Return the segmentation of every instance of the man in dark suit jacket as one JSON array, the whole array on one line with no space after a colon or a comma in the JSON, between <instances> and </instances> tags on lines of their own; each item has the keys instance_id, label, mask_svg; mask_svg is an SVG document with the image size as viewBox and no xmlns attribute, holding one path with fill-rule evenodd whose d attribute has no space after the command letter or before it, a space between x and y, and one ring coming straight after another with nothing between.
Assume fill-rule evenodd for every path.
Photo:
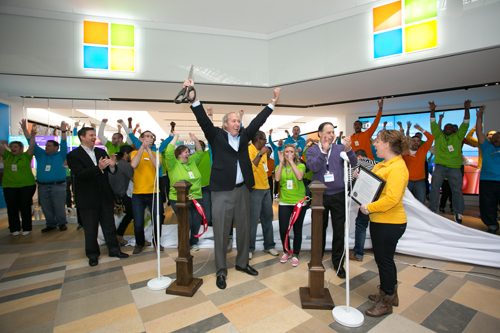
<instances>
[{"instance_id":1,"label":"man in dark suit jacket","mask_svg":"<svg viewBox=\"0 0 500 333\"><path fill-rule=\"evenodd\" d=\"M249 222L250 202L249 191L255 184L251 163L248 152L248 143L271 114L276 104L280 94L280 88L275 88L272 102L258 114L245 129L240 126L241 120L237 113L231 112L223 116L223 128L216 128L208 117L201 103L196 99L192 104L191 108L196 118L212 148L213 161L209 188L212 192L212 218L214 233L216 274L217 278L216 283L220 289L225 289L227 272L226 255L226 248L233 219L236 227L237 246L236 269L251 275L258 275L257 271L248 265L249 257L249 238L250 226ZM188 87L194 85L193 80L185 80L183 87ZM195 93L191 92L190 99Z\"/></svg>"},{"instance_id":2,"label":"man in dark suit jacket","mask_svg":"<svg viewBox=\"0 0 500 333\"><path fill-rule=\"evenodd\" d=\"M109 183L108 176L108 172L115 173L115 155L113 155L109 158L105 151L94 147L96 137L94 129L90 127L84 127L78 131L78 135L81 142L81 146L67 154L67 164L75 177L74 189L76 205L82 219L85 233L85 244L86 254L89 259L89 266L96 266L98 263L98 258L100 254L100 250L97 242L98 226L100 222L110 257L126 258L129 255L121 252L117 240L113 213L114 205L114 195Z\"/></svg>"}]
</instances>

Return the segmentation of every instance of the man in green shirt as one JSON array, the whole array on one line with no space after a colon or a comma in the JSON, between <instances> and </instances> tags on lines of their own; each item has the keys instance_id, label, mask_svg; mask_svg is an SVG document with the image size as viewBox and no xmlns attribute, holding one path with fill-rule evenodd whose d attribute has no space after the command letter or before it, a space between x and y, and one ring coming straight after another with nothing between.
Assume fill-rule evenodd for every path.
<instances>
[{"instance_id":1,"label":"man in green shirt","mask_svg":"<svg viewBox=\"0 0 500 333\"><path fill-rule=\"evenodd\" d=\"M127 142L123 142L123 135L120 133L114 133L110 142L104 135L104 129L109 119L103 119L99 127L98 137L102 144L106 147L108 154L116 154L120 151L120 147L124 145L129 145L133 143L130 140L127 135ZM119 125L124 126L124 123Z\"/></svg>"},{"instance_id":2,"label":"man in green shirt","mask_svg":"<svg viewBox=\"0 0 500 333\"><path fill-rule=\"evenodd\" d=\"M431 122L431 131L435 138L435 168L432 179L430 197L430 203L429 207L431 211L437 212L440 188L446 176L451 189L452 197L452 205L454 210L455 222L462 224L462 214L465 208L462 190L463 178L461 171L462 161L462 142L468 130L470 116L469 112L471 101L467 99L464 104L465 111L463 122L456 133L452 124L446 124L442 132L436 122L435 111L436 106L434 102L429 102L429 106L431 110L430 120Z\"/></svg>"}]
</instances>

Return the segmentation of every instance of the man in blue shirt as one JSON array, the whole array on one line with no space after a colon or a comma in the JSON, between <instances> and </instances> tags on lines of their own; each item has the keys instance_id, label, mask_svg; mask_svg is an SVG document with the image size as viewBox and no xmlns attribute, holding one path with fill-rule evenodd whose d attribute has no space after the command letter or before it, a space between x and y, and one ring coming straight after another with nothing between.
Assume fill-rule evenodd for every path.
<instances>
[{"instance_id":1,"label":"man in blue shirt","mask_svg":"<svg viewBox=\"0 0 500 333\"><path fill-rule=\"evenodd\" d=\"M300 127L298 126L294 126L292 130L293 136L290 136L288 130L285 130L289 138L285 141L283 146L285 146L288 144L292 144L296 146L298 150L299 156L300 157L301 157L305 147L305 141L302 137L298 136L300 135Z\"/></svg>"},{"instance_id":2,"label":"man in blue shirt","mask_svg":"<svg viewBox=\"0 0 500 333\"><path fill-rule=\"evenodd\" d=\"M37 173L36 178L38 186L38 199L46 221L46 227L40 231L43 233L54 230L58 227L61 232L67 230L66 209L65 211L66 188L66 180L67 170L63 165L68 151L67 144L66 131L70 130L69 125L62 121L59 128L62 132L60 145L57 141L51 140L47 141L45 150L35 143L35 156L37 163ZM23 128L25 136L27 140L36 140L28 133L27 128Z\"/></svg>"},{"instance_id":3,"label":"man in blue shirt","mask_svg":"<svg viewBox=\"0 0 500 333\"><path fill-rule=\"evenodd\" d=\"M481 219L488 228L488 232L496 234L499 228L499 224L497 220L497 208L500 203L500 172L498 167L500 164L500 133L496 132L488 141L482 130L482 118L485 107L484 105L476 111L477 118L476 123L476 131L483 157L482 166L480 177L479 194Z\"/></svg>"}]
</instances>

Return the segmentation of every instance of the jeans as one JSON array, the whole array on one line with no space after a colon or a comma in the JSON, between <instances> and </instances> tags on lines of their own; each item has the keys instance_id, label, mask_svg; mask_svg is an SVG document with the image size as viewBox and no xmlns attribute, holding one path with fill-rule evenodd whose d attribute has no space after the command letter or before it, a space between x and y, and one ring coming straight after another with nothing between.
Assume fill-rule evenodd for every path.
<instances>
[{"instance_id":1,"label":"jeans","mask_svg":"<svg viewBox=\"0 0 500 333\"><path fill-rule=\"evenodd\" d=\"M451 210L453 210L452 198L451 189L450 187L447 179L444 179L442 184L441 187L441 196L440 200L439 207L444 209L446 206L447 201L449 201Z\"/></svg>"},{"instance_id":2,"label":"jeans","mask_svg":"<svg viewBox=\"0 0 500 333\"><path fill-rule=\"evenodd\" d=\"M156 199L157 195L152 193L150 194L133 194L132 199L132 208L134 219L134 231L136 239L136 244L140 246L144 246L145 242L144 229L144 212L147 206L151 213L152 218L153 234L153 238L152 242L156 247L156 227L158 222L156 218ZM163 205L160 200L159 210L160 218L163 216ZM162 225L159 226L160 237L161 237Z\"/></svg>"},{"instance_id":3,"label":"jeans","mask_svg":"<svg viewBox=\"0 0 500 333\"><path fill-rule=\"evenodd\" d=\"M285 240L290 221L290 218L293 212L295 206L280 205L278 210L279 214L279 223L280 235L284 251L286 253L285 246ZM302 208L293 226L293 254L297 257L299 255L301 248L303 223L306 211L307 211L306 207L302 207ZM288 247L290 250L290 237L288 240Z\"/></svg>"},{"instance_id":4,"label":"jeans","mask_svg":"<svg viewBox=\"0 0 500 333\"><path fill-rule=\"evenodd\" d=\"M356 258L363 259L364 253L364 246L366 238L366 230L370 221L369 216L362 213L361 210L358 210L358 214L355 220L355 243L353 251Z\"/></svg>"},{"instance_id":5,"label":"jeans","mask_svg":"<svg viewBox=\"0 0 500 333\"><path fill-rule=\"evenodd\" d=\"M425 179L420 179L422 180L413 181L409 181L407 186L410 191L414 196L414 197L422 203L425 204L426 194L426 183L427 183Z\"/></svg>"},{"instance_id":6,"label":"jeans","mask_svg":"<svg viewBox=\"0 0 500 333\"><path fill-rule=\"evenodd\" d=\"M372 221L370 224L370 231L373 249L375 260L379 270L380 288L386 295L393 295L395 286L397 283L397 270L394 261L394 256L397 244L404 233L406 228L406 223L402 224L376 223Z\"/></svg>"},{"instance_id":7,"label":"jeans","mask_svg":"<svg viewBox=\"0 0 500 333\"><path fill-rule=\"evenodd\" d=\"M452 201L454 212L458 214L462 214L465 208L464 203L463 192L462 194L463 177L460 168L449 168L439 164L436 164L432 179L431 189L430 196L430 202L429 209L433 212L437 212L438 207L439 195L440 188L442 184L445 177L447 177L450 187L452 195Z\"/></svg>"},{"instance_id":8,"label":"jeans","mask_svg":"<svg viewBox=\"0 0 500 333\"><path fill-rule=\"evenodd\" d=\"M480 180L479 193L480 209L481 219L486 226L487 226L489 230L496 231L499 229L499 224L497 220L497 208L500 203L500 181Z\"/></svg>"},{"instance_id":9,"label":"jeans","mask_svg":"<svg viewBox=\"0 0 500 333\"><path fill-rule=\"evenodd\" d=\"M203 200L198 200L202 206L205 212L206 217L209 224L209 226L212 219L212 207L211 196L211 192L208 188L208 186L204 186L206 187L202 187L202 196Z\"/></svg>"},{"instance_id":10,"label":"jeans","mask_svg":"<svg viewBox=\"0 0 500 333\"><path fill-rule=\"evenodd\" d=\"M189 241L191 246L198 244L198 238L193 236L198 235L200 227L202 223L202 217L196 208L195 204L192 201L189 207L189 224L190 234ZM171 207L178 218L178 209L176 206L177 200L171 200ZM203 203L204 199L196 199L203 208Z\"/></svg>"},{"instance_id":11,"label":"jeans","mask_svg":"<svg viewBox=\"0 0 500 333\"><path fill-rule=\"evenodd\" d=\"M275 248L275 243L273 237L273 219L272 198L268 189L253 189L250 193L250 237L249 252L254 252L255 248L257 229L259 218L261 223L264 239L264 249L269 250Z\"/></svg>"},{"instance_id":12,"label":"jeans","mask_svg":"<svg viewBox=\"0 0 500 333\"><path fill-rule=\"evenodd\" d=\"M11 233L21 230L21 225L19 217L19 213L21 213L22 225L23 231L32 231L32 213L31 215L32 199L36 189L36 185L31 185L29 186L14 188L4 188L4 193L8 216L9 228Z\"/></svg>"},{"instance_id":13,"label":"jeans","mask_svg":"<svg viewBox=\"0 0 500 333\"><path fill-rule=\"evenodd\" d=\"M132 199L126 195L125 195L121 198L124 208L125 206L125 215L120 223L119 227L118 227L116 232L117 236L123 236L127 228L129 223L134 219L132 204Z\"/></svg>"},{"instance_id":14,"label":"jeans","mask_svg":"<svg viewBox=\"0 0 500 333\"><path fill-rule=\"evenodd\" d=\"M336 194L323 196L323 205L325 209L323 212L323 238L322 242L323 254L326 246L326 234L329 218L329 212L331 216L333 230L332 247L332 253L331 257L334 268L337 270L340 264L343 268L344 259L341 259L344 249L345 219L345 192L341 192Z\"/></svg>"},{"instance_id":15,"label":"jeans","mask_svg":"<svg viewBox=\"0 0 500 333\"><path fill-rule=\"evenodd\" d=\"M46 220L46 225L49 227L55 228L62 225L67 224L66 215L65 203L66 197L66 183L60 183L62 184L48 185L39 184L38 189L38 196L39 202Z\"/></svg>"}]
</instances>

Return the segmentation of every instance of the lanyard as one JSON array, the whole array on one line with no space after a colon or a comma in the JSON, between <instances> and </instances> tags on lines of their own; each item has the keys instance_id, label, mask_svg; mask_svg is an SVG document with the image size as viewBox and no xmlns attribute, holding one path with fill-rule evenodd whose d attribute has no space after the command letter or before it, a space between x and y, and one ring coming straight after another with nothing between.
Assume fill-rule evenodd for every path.
<instances>
[{"instance_id":1,"label":"lanyard","mask_svg":"<svg viewBox=\"0 0 500 333\"><path fill-rule=\"evenodd\" d=\"M302 200L295 204L294 209L290 218L289 225L287 230L285 239L284 244L285 250L289 253L293 254L293 248L291 251L288 247L289 240L289 234L291 229L293 225L296 221L298 217L299 216L304 203L304 201L308 201L311 199L308 197L304 197Z\"/></svg>"},{"instance_id":2,"label":"lanyard","mask_svg":"<svg viewBox=\"0 0 500 333\"><path fill-rule=\"evenodd\" d=\"M208 224L206 216L203 208L199 203L198 201L193 198L191 194L187 196L189 197L188 198L193 200L193 202L197 210L202 217L203 221L203 232L197 235L194 235L194 237L198 238L202 236L206 231L208 228Z\"/></svg>"},{"instance_id":3,"label":"lanyard","mask_svg":"<svg viewBox=\"0 0 500 333\"><path fill-rule=\"evenodd\" d=\"M326 159L327 171L329 171L329 159L332 149L332 145L329 146L328 154Z\"/></svg>"}]
</instances>

